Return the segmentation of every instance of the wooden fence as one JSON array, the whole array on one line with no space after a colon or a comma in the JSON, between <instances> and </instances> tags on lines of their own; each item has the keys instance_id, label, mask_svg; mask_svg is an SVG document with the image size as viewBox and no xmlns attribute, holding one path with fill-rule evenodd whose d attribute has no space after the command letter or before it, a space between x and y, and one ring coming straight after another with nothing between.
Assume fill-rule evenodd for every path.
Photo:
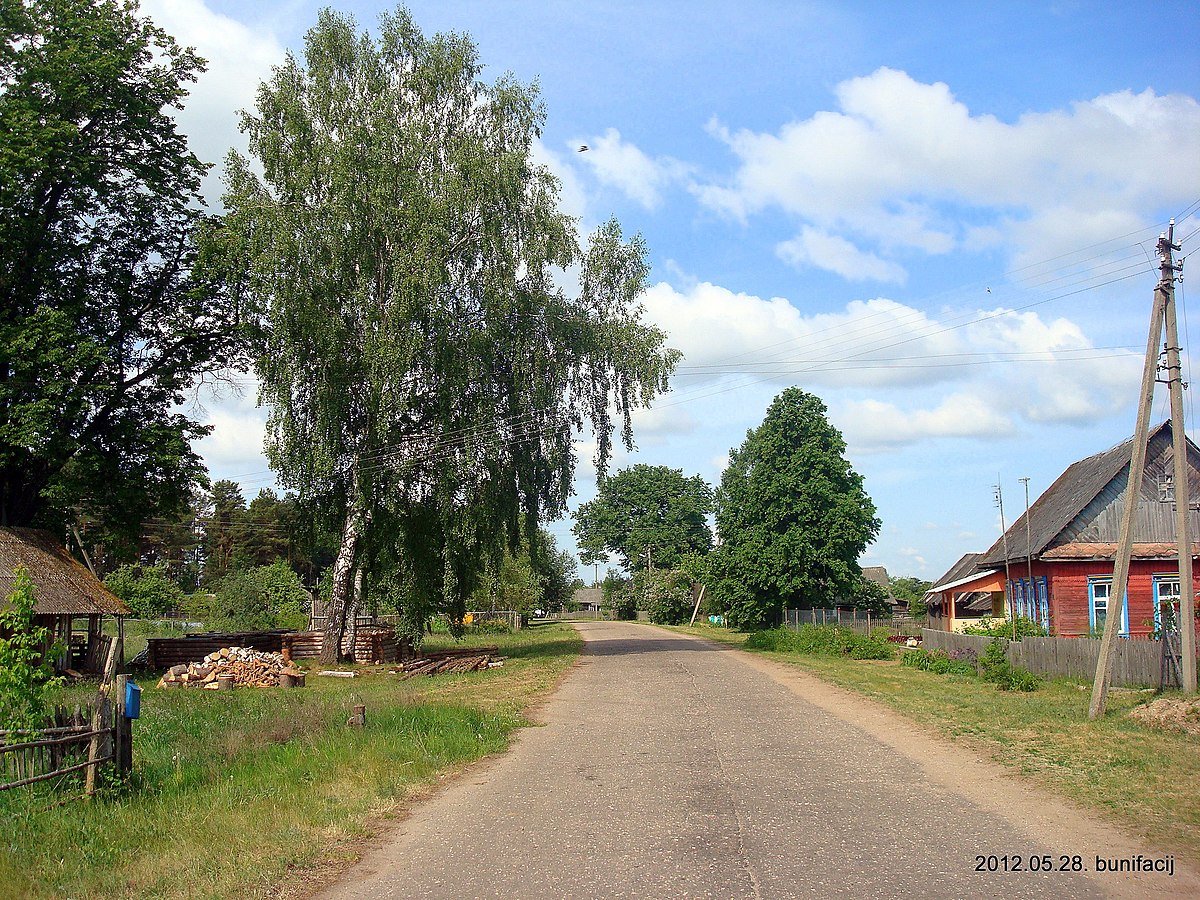
<instances>
[{"instance_id":1,"label":"wooden fence","mask_svg":"<svg viewBox=\"0 0 1200 900\"><path fill-rule=\"evenodd\" d=\"M98 693L88 707L57 708L40 729L0 731L0 791L53 781L55 787L78 786L78 777L83 776L83 793L92 794L101 767L109 765L121 774L131 769L132 751L130 720L125 718L123 703L115 703ZM123 697L124 676L115 681Z\"/></svg>"},{"instance_id":2,"label":"wooden fence","mask_svg":"<svg viewBox=\"0 0 1200 900\"><path fill-rule=\"evenodd\" d=\"M1041 675L1090 679L1094 677L1101 640L1088 638L1027 637L1008 645L1007 656L1010 662ZM1111 685L1125 687L1153 687L1159 684L1162 661L1162 645L1161 641L1120 639L1114 643ZM986 636L961 634L932 629L922 629L922 646L926 649L940 649L947 652L968 649L981 656L992 639Z\"/></svg>"}]
</instances>

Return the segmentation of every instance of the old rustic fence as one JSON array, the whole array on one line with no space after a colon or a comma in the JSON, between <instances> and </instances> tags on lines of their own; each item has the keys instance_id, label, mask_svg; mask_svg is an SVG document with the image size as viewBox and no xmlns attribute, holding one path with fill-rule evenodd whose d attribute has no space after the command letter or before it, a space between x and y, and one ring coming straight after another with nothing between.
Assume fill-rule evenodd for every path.
<instances>
[{"instance_id":1,"label":"old rustic fence","mask_svg":"<svg viewBox=\"0 0 1200 900\"><path fill-rule=\"evenodd\" d=\"M1095 638L1026 637L1019 641L1009 643L1007 653L1008 661L1038 674L1054 677L1073 677L1089 679L1094 677L1101 641ZM1159 684L1162 661L1162 646L1160 641L1120 639L1114 643L1111 684L1124 687L1150 687ZM922 646L926 649L940 649L947 652L967 649L981 655L992 639L986 636L960 634L932 629L922 629Z\"/></svg>"},{"instance_id":2,"label":"old rustic fence","mask_svg":"<svg viewBox=\"0 0 1200 900\"><path fill-rule=\"evenodd\" d=\"M56 708L42 727L34 730L0 730L0 791L53 781L55 787L75 785L79 777L83 778L83 791L88 794L93 792L101 767L109 766L121 774L131 769L132 751L130 720L125 717L123 703L114 703L99 693L87 707Z\"/></svg>"}]
</instances>

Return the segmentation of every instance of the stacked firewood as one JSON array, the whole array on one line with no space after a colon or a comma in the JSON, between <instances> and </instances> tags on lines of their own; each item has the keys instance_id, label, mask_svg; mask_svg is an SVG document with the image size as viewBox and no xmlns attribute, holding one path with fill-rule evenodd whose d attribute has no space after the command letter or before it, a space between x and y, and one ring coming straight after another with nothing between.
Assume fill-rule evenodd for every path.
<instances>
[{"instance_id":1,"label":"stacked firewood","mask_svg":"<svg viewBox=\"0 0 1200 900\"><path fill-rule=\"evenodd\" d=\"M445 654L437 654L412 660L403 665L401 675L406 679L420 675L453 674L484 670L503 665L502 660L489 653L467 655L462 653L449 653Z\"/></svg>"},{"instance_id":2,"label":"stacked firewood","mask_svg":"<svg viewBox=\"0 0 1200 900\"><path fill-rule=\"evenodd\" d=\"M286 660L282 654L239 647L226 647L209 654L198 662L174 666L165 673L159 683L159 687L184 686L196 686L214 690L221 686L218 680L227 677L232 679L232 684L260 687L279 686L281 676L289 676L293 679L301 679L304 673Z\"/></svg>"}]
</instances>

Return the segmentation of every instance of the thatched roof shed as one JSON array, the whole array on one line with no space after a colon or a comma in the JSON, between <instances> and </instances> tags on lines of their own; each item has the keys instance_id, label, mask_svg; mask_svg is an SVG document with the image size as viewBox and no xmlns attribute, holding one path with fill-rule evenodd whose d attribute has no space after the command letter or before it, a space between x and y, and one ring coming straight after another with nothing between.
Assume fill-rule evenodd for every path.
<instances>
[{"instance_id":1,"label":"thatched roof shed","mask_svg":"<svg viewBox=\"0 0 1200 900\"><path fill-rule=\"evenodd\" d=\"M124 602L109 591L100 580L74 559L51 533L39 529L0 527L0 610L7 605L7 599L14 589L16 568L24 566L34 584L35 614L40 617L102 616L107 615L126 616L132 613Z\"/></svg>"}]
</instances>

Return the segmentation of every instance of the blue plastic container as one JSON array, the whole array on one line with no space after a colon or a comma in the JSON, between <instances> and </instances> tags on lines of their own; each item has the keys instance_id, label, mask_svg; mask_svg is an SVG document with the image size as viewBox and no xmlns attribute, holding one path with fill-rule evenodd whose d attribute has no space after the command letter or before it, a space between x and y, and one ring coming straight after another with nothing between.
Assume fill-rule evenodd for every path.
<instances>
[{"instance_id":1,"label":"blue plastic container","mask_svg":"<svg viewBox=\"0 0 1200 900\"><path fill-rule=\"evenodd\" d=\"M132 681L127 681L125 686L124 713L125 717L131 719L135 719L139 717L140 711L141 687Z\"/></svg>"}]
</instances>

